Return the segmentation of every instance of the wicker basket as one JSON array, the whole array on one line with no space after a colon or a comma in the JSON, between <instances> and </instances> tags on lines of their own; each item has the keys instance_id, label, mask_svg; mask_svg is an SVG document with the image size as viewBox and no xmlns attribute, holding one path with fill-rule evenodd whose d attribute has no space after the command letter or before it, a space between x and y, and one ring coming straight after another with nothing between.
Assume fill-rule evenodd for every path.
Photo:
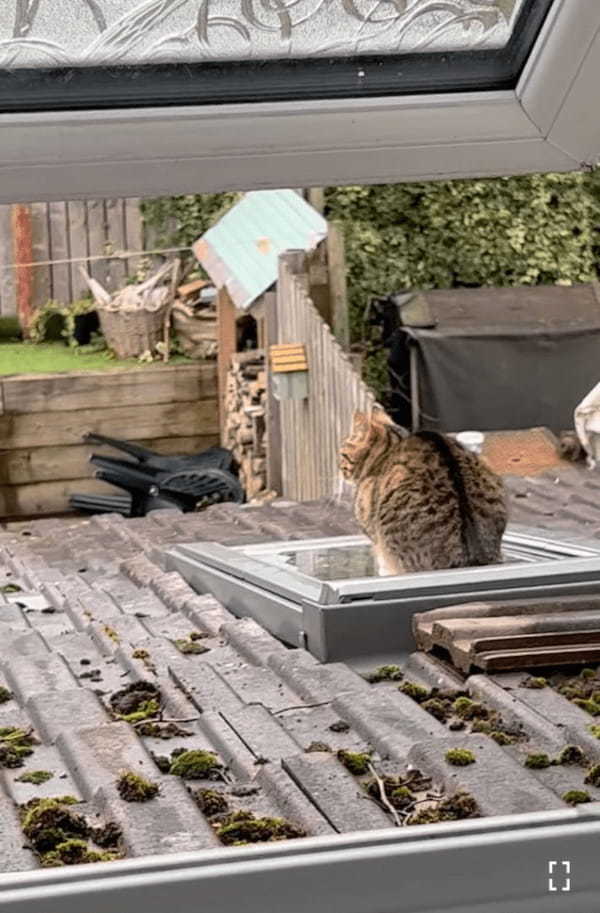
<instances>
[{"instance_id":1,"label":"wicker basket","mask_svg":"<svg viewBox=\"0 0 600 913\"><path fill-rule=\"evenodd\" d=\"M114 295L110 294L81 267L81 272L93 294L97 307L101 328L109 348L121 359L138 357L146 353L154 354L159 343L163 343L166 353L163 358L168 359L170 313L174 298L180 263L177 259L172 263L163 264L153 276L138 284L126 286ZM160 285L169 275L171 279L170 286Z\"/></svg>"},{"instance_id":2,"label":"wicker basket","mask_svg":"<svg viewBox=\"0 0 600 913\"><path fill-rule=\"evenodd\" d=\"M148 351L153 353L158 343L164 339L164 324L169 303L167 299L158 309L152 311L144 309L133 311L123 311L98 308L98 312L102 331L109 347L119 359L138 357Z\"/></svg>"}]
</instances>

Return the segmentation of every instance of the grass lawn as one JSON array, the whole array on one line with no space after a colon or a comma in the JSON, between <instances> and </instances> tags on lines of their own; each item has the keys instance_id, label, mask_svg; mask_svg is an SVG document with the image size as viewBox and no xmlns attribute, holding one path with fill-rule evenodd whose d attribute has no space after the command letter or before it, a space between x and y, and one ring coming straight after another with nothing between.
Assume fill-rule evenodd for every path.
<instances>
[{"instance_id":1,"label":"grass lawn","mask_svg":"<svg viewBox=\"0 0 600 913\"><path fill-rule=\"evenodd\" d=\"M130 370L141 369L148 366L141 364L135 359L120 360L109 358L105 352L91 353L82 353L68 347L60 342L36 344L17 342L0 342L0 375L63 373L72 372ZM187 363L191 360L181 356L171 356L169 364ZM151 366L160 366L163 362L155 361Z\"/></svg>"}]
</instances>

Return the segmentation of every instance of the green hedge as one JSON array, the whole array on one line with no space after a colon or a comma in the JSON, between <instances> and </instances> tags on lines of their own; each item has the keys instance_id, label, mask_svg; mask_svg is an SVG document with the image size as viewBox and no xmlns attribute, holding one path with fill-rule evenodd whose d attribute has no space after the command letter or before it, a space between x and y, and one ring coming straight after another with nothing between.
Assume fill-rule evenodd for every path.
<instances>
[{"instance_id":1,"label":"green hedge","mask_svg":"<svg viewBox=\"0 0 600 913\"><path fill-rule=\"evenodd\" d=\"M328 188L326 192L326 218L343 223L347 255L351 329L354 342L367 341L363 320L364 309L371 297L407 288L440 288L489 285L500 286L587 282L596 275L600 248L600 180L597 173L552 174L492 179ZM163 238L170 243L187 244L197 239L239 196L231 193L180 197L145 202L145 219L157 229L167 231ZM369 369L369 379L379 387L382 381L381 364L375 359Z\"/></svg>"}]
</instances>

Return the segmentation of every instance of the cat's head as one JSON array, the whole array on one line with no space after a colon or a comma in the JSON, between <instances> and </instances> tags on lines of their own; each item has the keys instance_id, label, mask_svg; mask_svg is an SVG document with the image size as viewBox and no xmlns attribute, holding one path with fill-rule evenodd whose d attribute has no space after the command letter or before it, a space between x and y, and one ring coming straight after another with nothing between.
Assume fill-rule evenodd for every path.
<instances>
[{"instance_id":1,"label":"cat's head","mask_svg":"<svg viewBox=\"0 0 600 913\"><path fill-rule=\"evenodd\" d=\"M375 461L392 447L397 444L400 437L405 437L407 432L399 426L395 425L383 410L377 409L368 414L363 412L354 412L351 429L348 437L341 446L339 456L339 468L344 479L356 481L361 475L366 465Z\"/></svg>"}]
</instances>

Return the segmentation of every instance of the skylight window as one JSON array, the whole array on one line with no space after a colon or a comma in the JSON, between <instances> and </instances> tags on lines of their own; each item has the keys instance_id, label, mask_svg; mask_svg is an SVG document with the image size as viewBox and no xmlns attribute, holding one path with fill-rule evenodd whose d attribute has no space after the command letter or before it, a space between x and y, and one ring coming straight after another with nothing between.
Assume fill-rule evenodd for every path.
<instances>
[{"instance_id":1,"label":"skylight window","mask_svg":"<svg viewBox=\"0 0 600 913\"><path fill-rule=\"evenodd\" d=\"M433 91L505 87L514 85L552 0L334 0L298 0L276 3L211 0L132 0L72 0L64 7L48 0L6 2L0 10L0 110L65 109L165 103L182 104L343 97Z\"/></svg>"},{"instance_id":2,"label":"skylight window","mask_svg":"<svg viewBox=\"0 0 600 913\"><path fill-rule=\"evenodd\" d=\"M512 527L504 539L504 561L501 565L390 576L378 576L370 543L363 535L229 548L211 542L178 546L168 553L168 563L200 592L211 592L235 614L253 617L286 643L307 647L317 658L326 661L369 656L380 657L412 650L411 618L415 613L446 605L494 599L516 599L574 595L596 591L600 582L600 545L595 542L574 543L537 531Z\"/></svg>"},{"instance_id":3,"label":"skylight window","mask_svg":"<svg viewBox=\"0 0 600 913\"><path fill-rule=\"evenodd\" d=\"M340 57L370 54L407 54L504 48L508 44L526 0L390 0L375 2L371 0L301 0L281 3L233 2L229 0L151 0L142 4L137 0L72 0L63 8L48 0L26 2L6 2L0 12L0 67L75 67L185 63L318 57Z\"/></svg>"}]
</instances>

